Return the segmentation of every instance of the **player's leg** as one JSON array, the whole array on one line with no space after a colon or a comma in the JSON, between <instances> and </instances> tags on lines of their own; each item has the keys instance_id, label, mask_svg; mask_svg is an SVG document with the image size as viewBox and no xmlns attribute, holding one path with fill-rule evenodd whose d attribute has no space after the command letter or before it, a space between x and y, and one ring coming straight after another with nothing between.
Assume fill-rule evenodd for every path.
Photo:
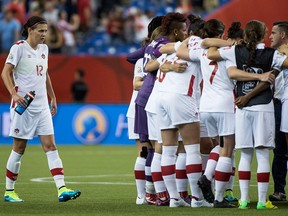
<instances>
[{"instance_id":1,"label":"player's leg","mask_svg":"<svg viewBox=\"0 0 288 216\"><path fill-rule=\"evenodd\" d=\"M27 144L27 140L25 139L14 138L13 148L8 159L6 167L6 190L4 196L4 201L9 202L23 202L23 201L17 194L14 190L15 189L15 185L20 169L21 163L21 159L25 151L26 146Z\"/></svg>"}]
</instances>

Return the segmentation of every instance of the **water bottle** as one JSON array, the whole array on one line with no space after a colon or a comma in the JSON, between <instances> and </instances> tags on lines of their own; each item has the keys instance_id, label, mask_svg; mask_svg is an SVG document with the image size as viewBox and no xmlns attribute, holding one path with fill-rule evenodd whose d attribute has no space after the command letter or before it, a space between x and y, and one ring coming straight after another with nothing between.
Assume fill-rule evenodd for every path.
<instances>
[{"instance_id":1,"label":"water bottle","mask_svg":"<svg viewBox=\"0 0 288 216\"><path fill-rule=\"evenodd\" d=\"M16 106L15 111L16 112L20 115L22 115L22 114L27 108L31 103L33 100L35 96L35 91L29 91L31 92L27 93L24 97L26 101L26 106L24 107L20 105L18 105Z\"/></svg>"}]
</instances>

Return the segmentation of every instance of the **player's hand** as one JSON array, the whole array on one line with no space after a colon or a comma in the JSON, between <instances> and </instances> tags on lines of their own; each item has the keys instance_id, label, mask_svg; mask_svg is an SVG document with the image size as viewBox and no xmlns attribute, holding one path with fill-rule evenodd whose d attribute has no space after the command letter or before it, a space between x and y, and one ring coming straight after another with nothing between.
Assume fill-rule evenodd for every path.
<instances>
[{"instance_id":1,"label":"player's hand","mask_svg":"<svg viewBox=\"0 0 288 216\"><path fill-rule=\"evenodd\" d=\"M188 65L186 64L188 63L182 62L184 63L179 63L173 64L173 70L176 72L181 73L185 71Z\"/></svg>"},{"instance_id":2,"label":"player's hand","mask_svg":"<svg viewBox=\"0 0 288 216\"><path fill-rule=\"evenodd\" d=\"M21 105L23 107L27 107L27 102L24 97L20 96L20 95L16 93L12 95L13 101L17 103L17 105Z\"/></svg>"},{"instance_id":3,"label":"player's hand","mask_svg":"<svg viewBox=\"0 0 288 216\"><path fill-rule=\"evenodd\" d=\"M239 109L242 109L249 101L248 97L246 96L241 96L237 98L236 97L235 104Z\"/></svg>"},{"instance_id":4,"label":"player's hand","mask_svg":"<svg viewBox=\"0 0 288 216\"><path fill-rule=\"evenodd\" d=\"M57 106L56 99L51 99L50 105L51 107L51 112L52 116L55 116L57 112Z\"/></svg>"},{"instance_id":5,"label":"player's hand","mask_svg":"<svg viewBox=\"0 0 288 216\"><path fill-rule=\"evenodd\" d=\"M273 84L275 80L275 75L273 70L262 74L260 74L260 81L267 82L271 84Z\"/></svg>"}]
</instances>

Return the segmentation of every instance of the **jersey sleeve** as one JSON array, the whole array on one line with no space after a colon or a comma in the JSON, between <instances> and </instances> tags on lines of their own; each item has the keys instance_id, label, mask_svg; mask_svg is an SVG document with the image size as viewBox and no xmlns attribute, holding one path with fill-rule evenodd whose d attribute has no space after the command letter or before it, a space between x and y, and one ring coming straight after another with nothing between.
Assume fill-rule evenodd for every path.
<instances>
[{"instance_id":1,"label":"jersey sleeve","mask_svg":"<svg viewBox=\"0 0 288 216\"><path fill-rule=\"evenodd\" d=\"M282 67L282 65L285 60L287 57L287 56L281 53L277 50L275 50L273 57L272 68L277 70L279 71L283 70L281 69Z\"/></svg>"},{"instance_id":2,"label":"jersey sleeve","mask_svg":"<svg viewBox=\"0 0 288 216\"><path fill-rule=\"evenodd\" d=\"M201 48L197 48L193 49L190 49L189 52L189 57L191 60L192 61L200 61L200 56L202 55L203 51L203 49Z\"/></svg>"},{"instance_id":3,"label":"jersey sleeve","mask_svg":"<svg viewBox=\"0 0 288 216\"><path fill-rule=\"evenodd\" d=\"M137 61L134 67L134 78L137 77L142 77L144 76L143 65L143 58L141 58L138 60Z\"/></svg>"},{"instance_id":4,"label":"jersey sleeve","mask_svg":"<svg viewBox=\"0 0 288 216\"><path fill-rule=\"evenodd\" d=\"M11 64L15 67L16 67L21 57L22 51L22 45L20 44L14 44L11 48L8 56L5 63L7 64L7 63Z\"/></svg>"},{"instance_id":5,"label":"jersey sleeve","mask_svg":"<svg viewBox=\"0 0 288 216\"><path fill-rule=\"evenodd\" d=\"M225 60L226 68L233 67L233 66L237 66L236 62L235 51L235 46L230 46L232 47L225 47L218 49L220 55L223 60Z\"/></svg>"}]
</instances>

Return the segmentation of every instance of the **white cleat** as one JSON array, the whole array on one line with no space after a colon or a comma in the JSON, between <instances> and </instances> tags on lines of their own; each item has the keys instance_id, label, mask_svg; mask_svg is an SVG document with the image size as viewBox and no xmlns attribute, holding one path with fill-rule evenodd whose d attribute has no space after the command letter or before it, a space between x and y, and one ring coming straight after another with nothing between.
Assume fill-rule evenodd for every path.
<instances>
[{"instance_id":1,"label":"white cleat","mask_svg":"<svg viewBox=\"0 0 288 216\"><path fill-rule=\"evenodd\" d=\"M173 198L170 198L170 202L169 207L190 207L190 204L189 204L182 199L181 198L177 199Z\"/></svg>"},{"instance_id":2,"label":"white cleat","mask_svg":"<svg viewBox=\"0 0 288 216\"><path fill-rule=\"evenodd\" d=\"M147 205L146 198L145 196L141 198L137 196L136 200L136 204L139 205Z\"/></svg>"},{"instance_id":3,"label":"white cleat","mask_svg":"<svg viewBox=\"0 0 288 216\"><path fill-rule=\"evenodd\" d=\"M192 208L207 207L213 207L213 203L210 203L204 199L200 200L197 200L193 198L191 202L191 206Z\"/></svg>"}]
</instances>

